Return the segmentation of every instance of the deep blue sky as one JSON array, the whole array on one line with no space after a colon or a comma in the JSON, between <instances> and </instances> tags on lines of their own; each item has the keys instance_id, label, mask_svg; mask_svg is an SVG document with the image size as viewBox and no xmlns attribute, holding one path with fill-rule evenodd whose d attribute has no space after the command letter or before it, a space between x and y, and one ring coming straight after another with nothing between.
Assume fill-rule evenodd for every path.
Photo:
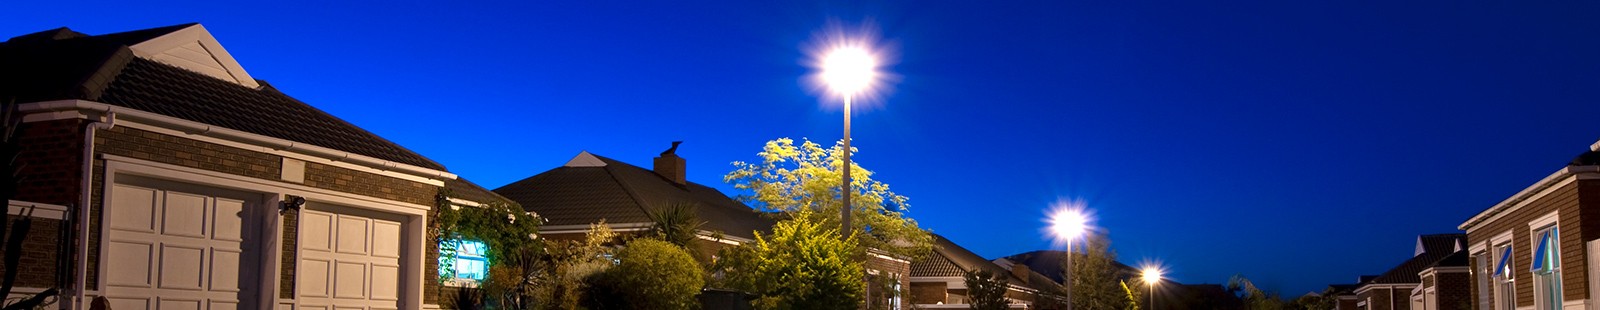
<instances>
[{"instance_id":1,"label":"deep blue sky","mask_svg":"<svg viewBox=\"0 0 1600 310\"><path fill-rule=\"evenodd\" d=\"M492 188L553 168L583 150L645 166L673 140L687 141L678 152L689 160L690 180L734 192L720 181L734 160L754 160L764 141L786 137L833 141L840 136L840 111L825 106L803 86L805 44L832 19L852 25L872 19L900 57L889 69L902 77L881 107L857 113L855 135L859 162L912 201L912 216L935 231L989 258L1050 247L1040 230L1047 205L1062 198L1086 199L1125 263L1160 259L1178 282L1218 284L1237 272L1291 296L1383 271L1411 256L1416 235L1454 232L1460 222L1553 172L1600 137L1600 8L1595 4L1496 3L1333 1L1195 2L1000 2L778 3L772 1L684 2L517 1L487 4L411 0L306 2L82 3L67 1L10 1L0 6L0 33L8 37L63 26L95 35L190 22L202 22L252 74L309 103L445 164L454 172Z\"/></svg>"}]
</instances>

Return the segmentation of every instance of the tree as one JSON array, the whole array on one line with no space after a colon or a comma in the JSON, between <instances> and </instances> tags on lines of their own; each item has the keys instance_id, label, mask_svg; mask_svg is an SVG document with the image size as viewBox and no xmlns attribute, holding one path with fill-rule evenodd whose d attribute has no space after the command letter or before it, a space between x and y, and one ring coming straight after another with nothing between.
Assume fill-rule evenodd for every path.
<instances>
[{"instance_id":1,"label":"tree","mask_svg":"<svg viewBox=\"0 0 1600 310\"><path fill-rule=\"evenodd\" d=\"M1283 302L1276 293L1268 292L1261 290L1257 287L1248 279L1241 275L1236 275L1229 279L1228 290L1232 292L1242 300L1246 308L1254 310L1280 310L1286 308Z\"/></svg>"},{"instance_id":2,"label":"tree","mask_svg":"<svg viewBox=\"0 0 1600 310\"><path fill-rule=\"evenodd\" d=\"M777 223L769 237L757 232L755 242L724 250L718 269L724 276L725 286L758 295L755 305L758 309L858 309L863 299L864 269L857 256L860 251L855 234L841 240L838 230L824 227L805 211L800 209L798 216Z\"/></svg>"},{"instance_id":3,"label":"tree","mask_svg":"<svg viewBox=\"0 0 1600 310\"><path fill-rule=\"evenodd\" d=\"M605 272L599 285L607 288L615 298L607 301L617 302L615 309L699 309L699 303L696 297L704 285L704 277L700 267L693 257L683 248L668 242L654 239L639 239L628 243L626 247L618 251L616 257L619 263Z\"/></svg>"},{"instance_id":4,"label":"tree","mask_svg":"<svg viewBox=\"0 0 1600 310\"><path fill-rule=\"evenodd\" d=\"M967 288L967 298L972 310L1001 310L1008 309L1008 303L1004 296L1008 288L1008 281L1001 275L985 270L979 270L975 272L967 272L964 276L964 281Z\"/></svg>"},{"instance_id":5,"label":"tree","mask_svg":"<svg viewBox=\"0 0 1600 310\"><path fill-rule=\"evenodd\" d=\"M545 245L546 254L541 256L535 267L530 270L538 272L529 282L534 289L532 296L537 302L533 304L537 309L577 309L594 278L614 265L610 257L612 251L607 245L615 239L616 235L604 221L590 225L584 241L558 240L546 240ZM490 276L494 277L495 271L491 269Z\"/></svg>"},{"instance_id":6,"label":"tree","mask_svg":"<svg viewBox=\"0 0 1600 310\"><path fill-rule=\"evenodd\" d=\"M705 222L698 219L695 211L699 204L678 202L668 204L663 207L655 209L646 213L653 223L650 229L650 234L659 239L684 248L691 248L698 239L698 232Z\"/></svg>"},{"instance_id":7,"label":"tree","mask_svg":"<svg viewBox=\"0 0 1600 310\"><path fill-rule=\"evenodd\" d=\"M742 201L764 211L785 213L789 216L800 214L816 217L815 221L836 227L840 224L839 211L843 204L841 191L842 175L840 171L845 150L840 143L826 149L807 139L797 146L787 137L767 142L759 154L761 161L754 163L738 161L732 164L737 168L725 176L725 180L736 188L750 193L737 197ZM905 215L909 206L907 197L894 193L887 184L871 179L874 173L853 162L851 166L852 227L848 231L861 235L860 245L914 258L931 251L932 237L930 233L920 228L915 221Z\"/></svg>"},{"instance_id":8,"label":"tree","mask_svg":"<svg viewBox=\"0 0 1600 310\"><path fill-rule=\"evenodd\" d=\"M1064 268L1068 274L1067 280L1072 282L1072 290L1069 300L1075 309L1129 309L1137 304L1130 304L1130 299L1138 299L1129 295L1137 295L1137 290L1125 290L1120 277L1120 270L1116 262L1116 253L1109 248L1109 239L1102 235L1093 235L1085 240L1082 254L1069 253L1065 255L1074 255L1071 266Z\"/></svg>"}]
</instances>

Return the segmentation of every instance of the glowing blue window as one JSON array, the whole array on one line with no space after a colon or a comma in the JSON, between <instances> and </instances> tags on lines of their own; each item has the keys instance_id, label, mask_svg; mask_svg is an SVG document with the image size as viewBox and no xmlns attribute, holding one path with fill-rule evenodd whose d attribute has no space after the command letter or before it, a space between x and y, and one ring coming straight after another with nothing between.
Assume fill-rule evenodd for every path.
<instances>
[{"instance_id":1,"label":"glowing blue window","mask_svg":"<svg viewBox=\"0 0 1600 310\"><path fill-rule=\"evenodd\" d=\"M479 281L484 280L488 272L487 245L482 242L477 241L456 239L445 241L447 247L453 245L456 253L453 260L445 255L440 256L441 273L448 274L453 274L456 280L474 280Z\"/></svg>"}]
</instances>

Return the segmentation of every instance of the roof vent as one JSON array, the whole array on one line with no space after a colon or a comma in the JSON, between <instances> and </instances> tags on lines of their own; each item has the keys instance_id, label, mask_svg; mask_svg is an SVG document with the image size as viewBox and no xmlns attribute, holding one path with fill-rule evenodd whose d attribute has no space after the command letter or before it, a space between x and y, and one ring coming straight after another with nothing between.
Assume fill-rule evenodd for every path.
<instances>
[{"instance_id":1,"label":"roof vent","mask_svg":"<svg viewBox=\"0 0 1600 310\"><path fill-rule=\"evenodd\" d=\"M653 169L655 173L680 185L686 185L686 161L674 153L682 141L673 141L671 147L661 153L659 157L654 158L654 165Z\"/></svg>"}]
</instances>

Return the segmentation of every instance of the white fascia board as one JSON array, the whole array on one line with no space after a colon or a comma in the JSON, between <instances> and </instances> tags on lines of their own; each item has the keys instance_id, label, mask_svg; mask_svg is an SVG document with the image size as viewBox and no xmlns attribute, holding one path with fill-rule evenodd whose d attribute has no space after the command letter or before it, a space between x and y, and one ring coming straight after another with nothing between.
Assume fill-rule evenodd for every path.
<instances>
[{"instance_id":1,"label":"white fascia board","mask_svg":"<svg viewBox=\"0 0 1600 310\"><path fill-rule=\"evenodd\" d=\"M563 234L586 234L589 230L590 224L580 224L576 225L548 225L540 227L540 235ZM613 232L631 232L647 230L654 223L644 222L636 223L607 223L606 226L610 227Z\"/></svg>"},{"instance_id":2,"label":"white fascia board","mask_svg":"<svg viewBox=\"0 0 1600 310\"><path fill-rule=\"evenodd\" d=\"M380 159L359 154L241 131L177 118L156 113L90 101L73 99L27 103L19 105L19 111L26 113L44 113L76 111L86 116L116 113L120 122L125 120L180 132L187 138L205 137L262 148L252 151L261 151L278 155L312 160L321 163L344 163L359 167L388 176L405 175L406 179L443 187L442 180L457 179L457 175L448 172Z\"/></svg>"},{"instance_id":3,"label":"white fascia board","mask_svg":"<svg viewBox=\"0 0 1600 310\"><path fill-rule=\"evenodd\" d=\"M129 49L133 51L135 55L146 59L155 60L159 54L186 44L197 43L203 47L206 53L224 69L233 83L252 88L259 88L260 86L225 49L201 24L194 25L148 40L131 45ZM183 67L182 65L173 64L174 66Z\"/></svg>"},{"instance_id":4,"label":"white fascia board","mask_svg":"<svg viewBox=\"0 0 1600 310\"><path fill-rule=\"evenodd\" d=\"M1470 232L1476 229L1480 224L1491 221L1501 215L1515 210L1565 185L1578 179L1589 179L1600 178L1600 166L1570 166L1557 170L1534 184L1481 212L1459 225L1458 229Z\"/></svg>"}]
</instances>

